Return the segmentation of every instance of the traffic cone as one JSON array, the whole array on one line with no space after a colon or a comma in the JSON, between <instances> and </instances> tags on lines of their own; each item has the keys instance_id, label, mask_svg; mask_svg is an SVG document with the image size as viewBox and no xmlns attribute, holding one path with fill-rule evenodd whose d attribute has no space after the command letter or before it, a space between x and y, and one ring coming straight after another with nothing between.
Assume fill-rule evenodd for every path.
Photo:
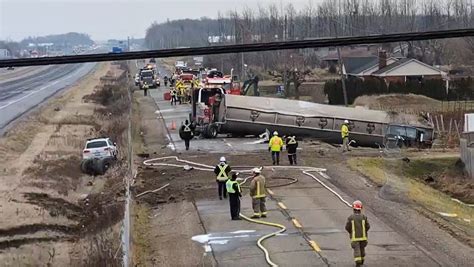
<instances>
[{"instance_id":1,"label":"traffic cone","mask_svg":"<svg viewBox=\"0 0 474 267\"><path fill-rule=\"evenodd\" d=\"M176 124L174 120L173 120L171 124L171 130L176 130Z\"/></svg>"}]
</instances>

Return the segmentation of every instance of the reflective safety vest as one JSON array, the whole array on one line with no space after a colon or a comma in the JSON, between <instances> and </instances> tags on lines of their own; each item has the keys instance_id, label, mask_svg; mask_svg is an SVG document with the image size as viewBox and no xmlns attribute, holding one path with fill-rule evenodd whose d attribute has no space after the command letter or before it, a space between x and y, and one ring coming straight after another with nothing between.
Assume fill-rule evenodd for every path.
<instances>
[{"instance_id":1,"label":"reflective safety vest","mask_svg":"<svg viewBox=\"0 0 474 267\"><path fill-rule=\"evenodd\" d=\"M351 220L352 231L351 232L351 240L352 242L363 241L367 241L366 222L364 219L362 220L361 221L362 228L362 232L361 236L358 237L356 234L356 225L355 220Z\"/></svg>"},{"instance_id":2,"label":"reflective safety vest","mask_svg":"<svg viewBox=\"0 0 474 267\"><path fill-rule=\"evenodd\" d=\"M225 181L228 180L228 174L227 176L226 170L228 166L227 164L222 165L220 164L218 165L217 165L219 169L219 174L217 176L217 180L221 181Z\"/></svg>"},{"instance_id":3,"label":"reflective safety vest","mask_svg":"<svg viewBox=\"0 0 474 267\"><path fill-rule=\"evenodd\" d=\"M177 95L176 94L176 89L175 91L174 89L170 91L170 95L173 96Z\"/></svg>"},{"instance_id":4,"label":"reflective safety vest","mask_svg":"<svg viewBox=\"0 0 474 267\"><path fill-rule=\"evenodd\" d=\"M271 147L271 151L281 151L281 147L283 146L283 140L278 136L274 136L270 139L269 144L270 149Z\"/></svg>"},{"instance_id":5,"label":"reflective safety vest","mask_svg":"<svg viewBox=\"0 0 474 267\"><path fill-rule=\"evenodd\" d=\"M296 138L295 136L290 136L287 144L296 144L297 143Z\"/></svg>"},{"instance_id":6,"label":"reflective safety vest","mask_svg":"<svg viewBox=\"0 0 474 267\"><path fill-rule=\"evenodd\" d=\"M183 131L186 132L191 132L192 131L190 127L192 125L190 124L183 124L184 128Z\"/></svg>"},{"instance_id":7,"label":"reflective safety vest","mask_svg":"<svg viewBox=\"0 0 474 267\"><path fill-rule=\"evenodd\" d=\"M348 137L349 135L349 129L347 125L345 124L343 124L341 128L341 134L342 138Z\"/></svg>"},{"instance_id":8,"label":"reflective safety vest","mask_svg":"<svg viewBox=\"0 0 474 267\"><path fill-rule=\"evenodd\" d=\"M252 198L261 198L266 196L265 189L265 179L263 176L259 175L259 176L253 178L250 185L250 194Z\"/></svg>"},{"instance_id":9,"label":"reflective safety vest","mask_svg":"<svg viewBox=\"0 0 474 267\"><path fill-rule=\"evenodd\" d=\"M233 181L229 179L226 183L226 188L227 192L232 194L236 192L233 187L234 184L237 184L238 191L241 192L240 185L237 181Z\"/></svg>"}]
</instances>

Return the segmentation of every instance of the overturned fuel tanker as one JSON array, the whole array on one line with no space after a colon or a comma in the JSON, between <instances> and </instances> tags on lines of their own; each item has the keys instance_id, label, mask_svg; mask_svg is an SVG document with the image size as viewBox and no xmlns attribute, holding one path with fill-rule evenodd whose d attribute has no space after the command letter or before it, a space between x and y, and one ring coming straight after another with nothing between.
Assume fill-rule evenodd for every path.
<instances>
[{"instance_id":1,"label":"overturned fuel tanker","mask_svg":"<svg viewBox=\"0 0 474 267\"><path fill-rule=\"evenodd\" d=\"M200 94L198 98L200 108L194 109L193 121L197 124L197 131L202 133L205 137L214 138L218 133L231 134L235 136L258 135L267 130L271 132L277 131L282 135L292 134L301 137L308 137L330 143L342 143L340 129L344 121L349 119L350 138L357 146L379 147L384 146L401 146L426 148L431 147L434 137L433 127L428 123L427 118L419 117L412 115L393 113L383 111L369 110L362 107L353 108L319 104L303 101L277 98L242 96L227 94L223 91L211 93L212 97L205 97Z\"/></svg>"}]
</instances>

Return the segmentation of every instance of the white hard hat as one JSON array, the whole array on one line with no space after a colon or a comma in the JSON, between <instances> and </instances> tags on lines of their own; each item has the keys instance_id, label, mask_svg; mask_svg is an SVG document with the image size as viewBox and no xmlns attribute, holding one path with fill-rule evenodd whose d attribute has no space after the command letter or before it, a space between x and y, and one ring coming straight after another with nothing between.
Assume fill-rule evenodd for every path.
<instances>
[{"instance_id":1,"label":"white hard hat","mask_svg":"<svg viewBox=\"0 0 474 267\"><path fill-rule=\"evenodd\" d=\"M344 123L348 124L350 122L348 120L344 120Z\"/></svg>"},{"instance_id":2,"label":"white hard hat","mask_svg":"<svg viewBox=\"0 0 474 267\"><path fill-rule=\"evenodd\" d=\"M253 168L252 171L253 173L260 174L261 173L261 169L257 167L255 168Z\"/></svg>"},{"instance_id":3,"label":"white hard hat","mask_svg":"<svg viewBox=\"0 0 474 267\"><path fill-rule=\"evenodd\" d=\"M226 158L223 156L221 157L220 158L220 162L226 162Z\"/></svg>"},{"instance_id":4,"label":"white hard hat","mask_svg":"<svg viewBox=\"0 0 474 267\"><path fill-rule=\"evenodd\" d=\"M276 132L275 130L273 133L274 136L277 136L278 134L277 130Z\"/></svg>"}]
</instances>

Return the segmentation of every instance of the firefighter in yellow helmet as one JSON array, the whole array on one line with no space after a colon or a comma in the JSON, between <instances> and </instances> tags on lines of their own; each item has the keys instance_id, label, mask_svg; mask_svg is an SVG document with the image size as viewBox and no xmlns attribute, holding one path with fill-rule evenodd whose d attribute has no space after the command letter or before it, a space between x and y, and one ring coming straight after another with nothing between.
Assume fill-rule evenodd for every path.
<instances>
[{"instance_id":1,"label":"firefighter in yellow helmet","mask_svg":"<svg viewBox=\"0 0 474 267\"><path fill-rule=\"evenodd\" d=\"M344 122L341 127L341 134L343 146L343 152L350 151L349 146L349 122L348 120L344 120Z\"/></svg>"},{"instance_id":2,"label":"firefighter in yellow helmet","mask_svg":"<svg viewBox=\"0 0 474 267\"><path fill-rule=\"evenodd\" d=\"M274 131L273 136L269 141L269 146L268 150L272 152L271 153L273 165L279 165L280 152L282 151L283 145L283 139L278 136L278 132L276 131Z\"/></svg>"},{"instance_id":3,"label":"firefighter in yellow helmet","mask_svg":"<svg viewBox=\"0 0 474 267\"><path fill-rule=\"evenodd\" d=\"M347 222L345 228L350 235L351 245L353 249L354 253L354 260L357 266L361 266L364 264L365 252L365 248L368 244L368 240L367 238L370 227L367 216L361 213L362 207L362 202L358 200L355 200L352 205L353 211L354 213L348 217Z\"/></svg>"},{"instance_id":4,"label":"firefighter in yellow helmet","mask_svg":"<svg viewBox=\"0 0 474 267\"><path fill-rule=\"evenodd\" d=\"M255 168L252 170L253 176L252 180L250 184L250 195L252 198L252 206L254 213L251 218L267 217L266 200L266 188L265 177L261 173L261 168Z\"/></svg>"}]
</instances>

